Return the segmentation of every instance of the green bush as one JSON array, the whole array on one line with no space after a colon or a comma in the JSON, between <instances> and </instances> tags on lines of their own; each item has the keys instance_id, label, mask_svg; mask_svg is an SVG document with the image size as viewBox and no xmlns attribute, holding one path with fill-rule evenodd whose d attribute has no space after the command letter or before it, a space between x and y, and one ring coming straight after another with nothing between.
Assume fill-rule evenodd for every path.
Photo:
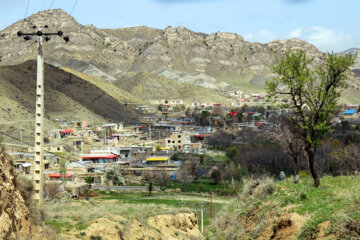
<instances>
[{"instance_id":1,"label":"green bush","mask_svg":"<svg viewBox=\"0 0 360 240\"><path fill-rule=\"evenodd\" d=\"M97 235L91 235L90 238L92 240L102 240L102 237Z\"/></svg>"}]
</instances>

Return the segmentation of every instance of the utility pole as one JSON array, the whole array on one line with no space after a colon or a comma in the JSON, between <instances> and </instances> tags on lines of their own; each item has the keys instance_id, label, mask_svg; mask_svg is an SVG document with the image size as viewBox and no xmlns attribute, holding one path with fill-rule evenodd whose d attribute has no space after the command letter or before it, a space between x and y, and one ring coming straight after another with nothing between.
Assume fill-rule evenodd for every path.
<instances>
[{"instance_id":1,"label":"utility pole","mask_svg":"<svg viewBox=\"0 0 360 240\"><path fill-rule=\"evenodd\" d=\"M201 202L201 232L203 235L203 202Z\"/></svg>"},{"instance_id":2,"label":"utility pole","mask_svg":"<svg viewBox=\"0 0 360 240\"><path fill-rule=\"evenodd\" d=\"M19 128L20 133L20 137L21 143L23 142L22 133L22 125L20 121L20 130Z\"/></svg>"},{"instance_id":3,"label":"utility pole","mask_svg":"<svg viewBox=\"0 0 360 240\"><path fill-rule=\"evenodd\" d=\"M44 136L44 60L43 45L44 41L47 42L50 40L50 36L58 36L62 38L63 34L62 30L56 33L45 33L40 29L36 32L37 27L33 26L34 33L24 33L21 31L17 32L18 38L23 36L24 40L29 41L34 37L34 39L37 43L37 71L36 94L35 129L34 168L33 176L34 188L35 192L34 195L34 199L40 207L42 205L43 197L43 171L44 167L43 158ZM67 42L69 41L69 37L64 35L63 39ZM46 29L49 27L46 25L42 28Z\"/></svg>"},{"instance_id":4,"label":"utility pole","mask_svg":"<svg viewBox=\"0 0 360 240\"><path fill-rule=\"evenodd\" d=\"M212 219L212 190L210 190L210 219Z\"/></svg>"}]
</instances>

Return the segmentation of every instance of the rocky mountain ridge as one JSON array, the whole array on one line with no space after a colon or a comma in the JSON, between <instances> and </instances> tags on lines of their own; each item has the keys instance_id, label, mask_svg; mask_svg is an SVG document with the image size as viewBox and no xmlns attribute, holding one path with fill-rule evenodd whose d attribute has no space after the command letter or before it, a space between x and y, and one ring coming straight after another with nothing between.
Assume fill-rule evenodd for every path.
<instances>
[{"instance_id":1,"label":"rocky mountain ridge","mask_svg":"<svg viewBox=\"0 0 360 240\"><path fill-rule=\"evenodd\" d=\"M17 31L31 30L32 25L40 26L49 25L49 31L56 31L60 29L66 34L70 36L70 42L65 45L61 39L55 37L46 44L46 61L56 66L66 67L98 77L109 80L116 80L123 74L127 72L151 72L177 81L181 83L185 82L200 86L211 88L252 87L259 77L263 80L271 76L270 66L288 49L306 49L311 56L321 59L324 55L312 45L298 39L280 40L265 44L246 42L243 37L233 33L216 32L209 35L207 34L194 32L184 27L168 27L164 30L149 28L144 26L118 29L100 29L90 25L81 25L72 17L60 9L39 12L29 17L27 21L21 20L3 30L0 34L0 48L3 49L1 65L18 64L26 60L34 58L36 49L32 47L33 41L25 41L16 35Z\"/></svg>"},{"instance_id":2,"label":"rocky mountain ridge","mask_svg":"<svg viewBox=\"0 0 360 240\"><path fill-rule=\"evenodd\" d=\"M61 30L70 37L70 42L65 44L62 39L55 37L45 44L45 58L46 62L58 67L64 67L108 81L116 82L118 87L127 85L124 79L128 80L129 75L139 77L138 73L147 73L141 75L143 79L137 82L149 81L148 85L152 84L151 74L163 77L181 84L188 84L216 90L222 89L247 90L254 92L264 91L264 82L273 77L271 67L288 49L295 50L306 50L309 56L314 57L316 64L324 60L325 55L314 46L304 41L296 39L278 40L266 44L246 42L243 37L233 33L218 32L210 34L194 32L184 27L168 27L164 29L156 29L143 26L117 29L100 29L90 25L81 25L71 16L60 9L39 12L31 16L26 20L20 20L0 32L1 65L19 64L29 59L34 59L36 55L35 41L25 41L16 35L17 31L23 30L32 31L31 25L41 26L48 25L48 31L56 31ZM357 93L359 86L359 82L357 78L356 81L350 81L351 88ZM170 95L165 93L164 98Z\"/></svg>"}]
</instances>

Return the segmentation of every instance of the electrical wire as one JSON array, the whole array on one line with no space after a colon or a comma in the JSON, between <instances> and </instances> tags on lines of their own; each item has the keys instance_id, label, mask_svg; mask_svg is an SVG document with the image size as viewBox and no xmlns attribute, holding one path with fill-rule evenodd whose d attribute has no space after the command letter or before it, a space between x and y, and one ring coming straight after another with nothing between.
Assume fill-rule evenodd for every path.
<instances>
[{"instance_id":1,"label":"electrical wire","mask_svg":"<svg viewBox=\"0 0 360 240\"><path fill-rule=\"evenodd\" d=\"M70 13L71 16L75 8L78 1L79 0L76 0Z\"/></svg>"},{"instance_id":2,"label":"electrical wire","mask_svg":"<svg viewBox=\"0 0 360 240\"><path fill-rule=\"evenodd\" d=\"M49 9L51 9L53 5L54 1L55 0L52 0L51 4Z\"/></svg>"},{"instance_id":3,"label":"electrical wire","mask_svg":"<svg viewBox=\"0 0 360 240\"><path fill-rule=\"evenodd\" d=\"M28 1L25 13L24 19L26 19L29 6L30 2L30 0L28 0Z\"/></svg>"}]
</instances>

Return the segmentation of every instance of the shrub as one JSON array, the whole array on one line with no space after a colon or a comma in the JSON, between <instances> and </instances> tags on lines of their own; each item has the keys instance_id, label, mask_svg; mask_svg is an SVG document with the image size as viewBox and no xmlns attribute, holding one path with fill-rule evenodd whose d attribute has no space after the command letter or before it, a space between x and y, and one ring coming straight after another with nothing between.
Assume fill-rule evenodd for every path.
<instances>
[{"instance_id":1,"label":"shrub","mask_svg":"<svg viewBox=\"0 0 360 240\"><path fill-rule=\"evenodd\" d=\"M53 199L58 198L60 193L61 193L60 188L60 184L58 183L44 183L43 185L43 189L44 197L47 198Z\"/></svg>"},{"instance_id":2,"label":"shrub","mask_svg":"<svg viewBox=\"0 0 360 240\"><path fill-rule=\"evenodd\" d=\"M91 235L90 238L92 240L102 240L102 237L97 235Z\"/></svg>"},{"instance_id":3,"label":"shrub","mask_svg":"<svg viewBox=\"0 0 360 240\"><path fill-rule=\"evenodd\" d=\"M29 207L31 204L32 195L34 190L34 188L33 184L31 180L24 176L18 176L17 179L17 184L20 192L24 200L27 207Z\"/></svg>"}]
</instances>

